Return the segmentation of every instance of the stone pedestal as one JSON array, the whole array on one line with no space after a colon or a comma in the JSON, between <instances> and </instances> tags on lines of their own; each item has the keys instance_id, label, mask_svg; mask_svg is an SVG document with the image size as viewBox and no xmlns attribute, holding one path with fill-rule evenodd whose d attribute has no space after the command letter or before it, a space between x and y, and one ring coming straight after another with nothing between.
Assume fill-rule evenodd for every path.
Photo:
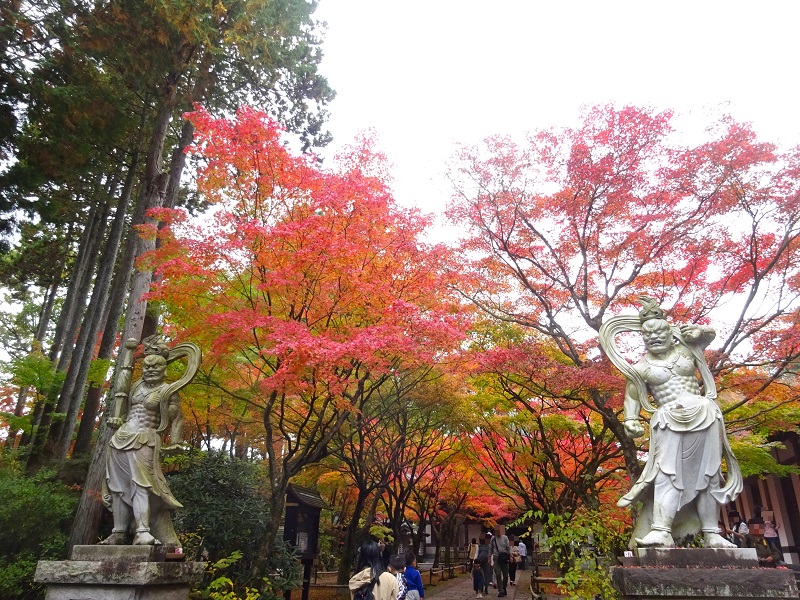
<instances>
[{"instance_id":1,"label":"stone pedestal","mask_svg":"<svg viewBox=\"0 0 800 600\"><path fill-rule=\"evenodd\" d=\"M624 600L701 600L721 598L736 598L740 600L755 600L788 598L795 599L799 597L793 571L773 568L759 568L755 549L699 549L638 549L637 554L639 566L612 568L612 582Z\"/></svg>"},{"instance_id":2,"label":"stone pedestal","mask_svg":"<svg viewBox=\"0 0 800 600\"><path fill-rule=\"evenodd\" d=\"M38 563L34 579L38 583L47 583L46 600L187 600L191 585L202 580L205 563L195 562L167 562L163 546L99 546L75 546L68 561L42 561Z\"/></svg>"}]
</instances>

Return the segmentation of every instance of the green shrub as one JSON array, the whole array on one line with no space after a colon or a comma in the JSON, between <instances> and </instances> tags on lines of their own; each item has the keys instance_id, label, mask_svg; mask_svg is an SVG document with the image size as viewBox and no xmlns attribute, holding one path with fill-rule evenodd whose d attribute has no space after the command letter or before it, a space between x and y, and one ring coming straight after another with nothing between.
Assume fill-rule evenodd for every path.
<instances>
[{"instance_id":1,"label":"green shrub","mask_svg":"<svg viewBox=\"0 0 800 600\"><path fill-rule=\"evenodd\" d=\"M248 588L263 589L260 598L280 598L283 590L293 588L300 577L300 568L293 551L279 543L270 557L269 582L252 579L253 566L258 557L269 516L264 473L262 467L219 453L198 453L192 455L181 466L180 472L170 475L169 483L174 494L186 508L176 514L175 525L187 549L187 556L194 559L193 552L199 552L202 559L217 565L215 570L225 569L224 581L226 597L246 597ZM208 581L201 597L212 598L210 591L221 594L220 581L212 591Z\"/></svg>"},{"instance_id":2,"label":"green shrub","mask_svg":"<svg viewBox=\"0 0 800 600\"><path fill-rule=\"evenodd\" d=\"M42 596L41 587L32 583L37 560L57 560L63 558L63 553L78 497L77 490L67 487L56 479L55 472L43 470L33 476L26 476L14 461L7 458L0 460L0 535L0 599L30 599Z\"/></svg>"},{"instance_id":3,"label":"green shrub","mask_svg":"<svg viewBox=\"0 0 800 600\"><path fill-rule=\"evenodd\" d=\"M630 530L630 525L616 516L614 512L588 511L579 511L574 514L556 515L537 511L528 515L542 523L546 537L546 543L552 554L551 562L560 574L558 584L571 600L601 597L607 600L613 600L620 597L611 584L609 568L614 564L614 556L622 553Z\"/></svg>"}]
</instances>

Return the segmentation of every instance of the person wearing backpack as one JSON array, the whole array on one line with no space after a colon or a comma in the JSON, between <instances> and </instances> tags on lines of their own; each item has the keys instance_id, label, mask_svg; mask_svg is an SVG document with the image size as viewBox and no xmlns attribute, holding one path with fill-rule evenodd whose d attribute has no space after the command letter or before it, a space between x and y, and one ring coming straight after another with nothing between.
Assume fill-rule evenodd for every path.
<instances>
[{"instance_id":1,"label":"person wearing backpack","mask_svg":"<svg viewBox=\"0 0 800 600\"><path fill-rule=\"evenodd\" d=\"M471 569L477 556L478 549L477 538L473 538L467 549L467 566Z\"/></svg>"},{"instance_id":2,"label":"person wearing backpack","mask_svg":"<svg viewBox=\"0 0 800 600\"><path fill-rule=\"evenodd\" d=\"M408 585L404 573L406 569L406 562L404 556L396 555L392 555L389 560L389 572L393 573L397 579L398 585L398 593L397 600L405 600L408 590Z\"/></svg>"},{"instance_id":3,"label":"person wearing backpack","mask_svg":"<svg viewBox=\"0 0 800 600\"><path fill-rule=\"evenodd\" d=\"M510 543L508 538L505 534L505 528L502 526L498 526L498 535L494 536L491 542L495 576L498 592L498 597L503 597L507 596L507 588L509 576L510 548Z\"/></svg>"},{"instance_id":4,"label":"person wearing backpack","mask_svg":"<svg viewBox=\"0 0 800 600\"><path fill-rule=\"evenodd\" d=\"M351 595L351 600L397 600L399 588L396 576L388 571L384 571L381 560L381 554L376 541L368 540L362 544L359 553L359 558L356 572L350 580L348 585Z\"/></svg>"}]
</instances>

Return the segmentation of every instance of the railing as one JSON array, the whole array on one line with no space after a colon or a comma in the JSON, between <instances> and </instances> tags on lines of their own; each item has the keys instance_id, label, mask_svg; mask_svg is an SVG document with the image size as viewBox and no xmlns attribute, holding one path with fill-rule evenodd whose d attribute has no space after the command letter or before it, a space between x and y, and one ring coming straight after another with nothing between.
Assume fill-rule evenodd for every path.
<instances>
[{"instance_id":1,"label":"railing","mask_svg":"<svg viewBox=\"0 0 800 600\"><path fill-rule=\"evenodd\" d=\"M435 575L440 575L439 581L444 581L448 579L453 579L457 570L462 574L467 572L467 567L464 563L459 565L452 565L448 567L439 567L435 570L432 568L426 572L429 574L429 585L435 585L433 582Z\"/></svg>"},{"instance_id":2,"label":"railing","mask_svg":"<svg viewBox=\"0 0 800 600\"><path fill-rule=\"evenodd\" d=\"M314 571L313 584L318 585L321 587L329 587L331 584L318 584L318 576L320 575L324 576L329 575L338 575L338 571L320 571L316 569Z\"/></svg>"}]
</instances>

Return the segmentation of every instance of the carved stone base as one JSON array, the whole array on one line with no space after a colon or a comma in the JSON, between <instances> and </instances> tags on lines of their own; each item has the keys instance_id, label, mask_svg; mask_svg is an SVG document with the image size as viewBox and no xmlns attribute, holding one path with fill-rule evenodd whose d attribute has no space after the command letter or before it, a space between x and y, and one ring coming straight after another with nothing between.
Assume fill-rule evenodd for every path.
<instances>
[{"instance_id":1,"label":"carved stone base","mask_svg":"<svg viewBox=\"0 0 800 600\"><path fill-rule=\"evenodd\" d=\"M649 548L637 550L639 566L631 567L615 567L611 569L612 582L624 600L703 600L721 598L736 598L740 600L754 600L788 598L795 599L799 596L792 570L772 568L759 568L754 549L657 549Z\"/></svg>"},{"instance_id":2,"label":"carved stone base","mask_svg":"<svg viewBox=\"0 0 800 600\"><path fill-rule=\"evenodd\" d=\"M39 561L35 575L35 582L47 584L46 600L187 600L191 584L202 580L205 563L195 562L164 562L165 553L163 547L141 546L75 546L68 561Z\"/></svg>"}]
</instances>

